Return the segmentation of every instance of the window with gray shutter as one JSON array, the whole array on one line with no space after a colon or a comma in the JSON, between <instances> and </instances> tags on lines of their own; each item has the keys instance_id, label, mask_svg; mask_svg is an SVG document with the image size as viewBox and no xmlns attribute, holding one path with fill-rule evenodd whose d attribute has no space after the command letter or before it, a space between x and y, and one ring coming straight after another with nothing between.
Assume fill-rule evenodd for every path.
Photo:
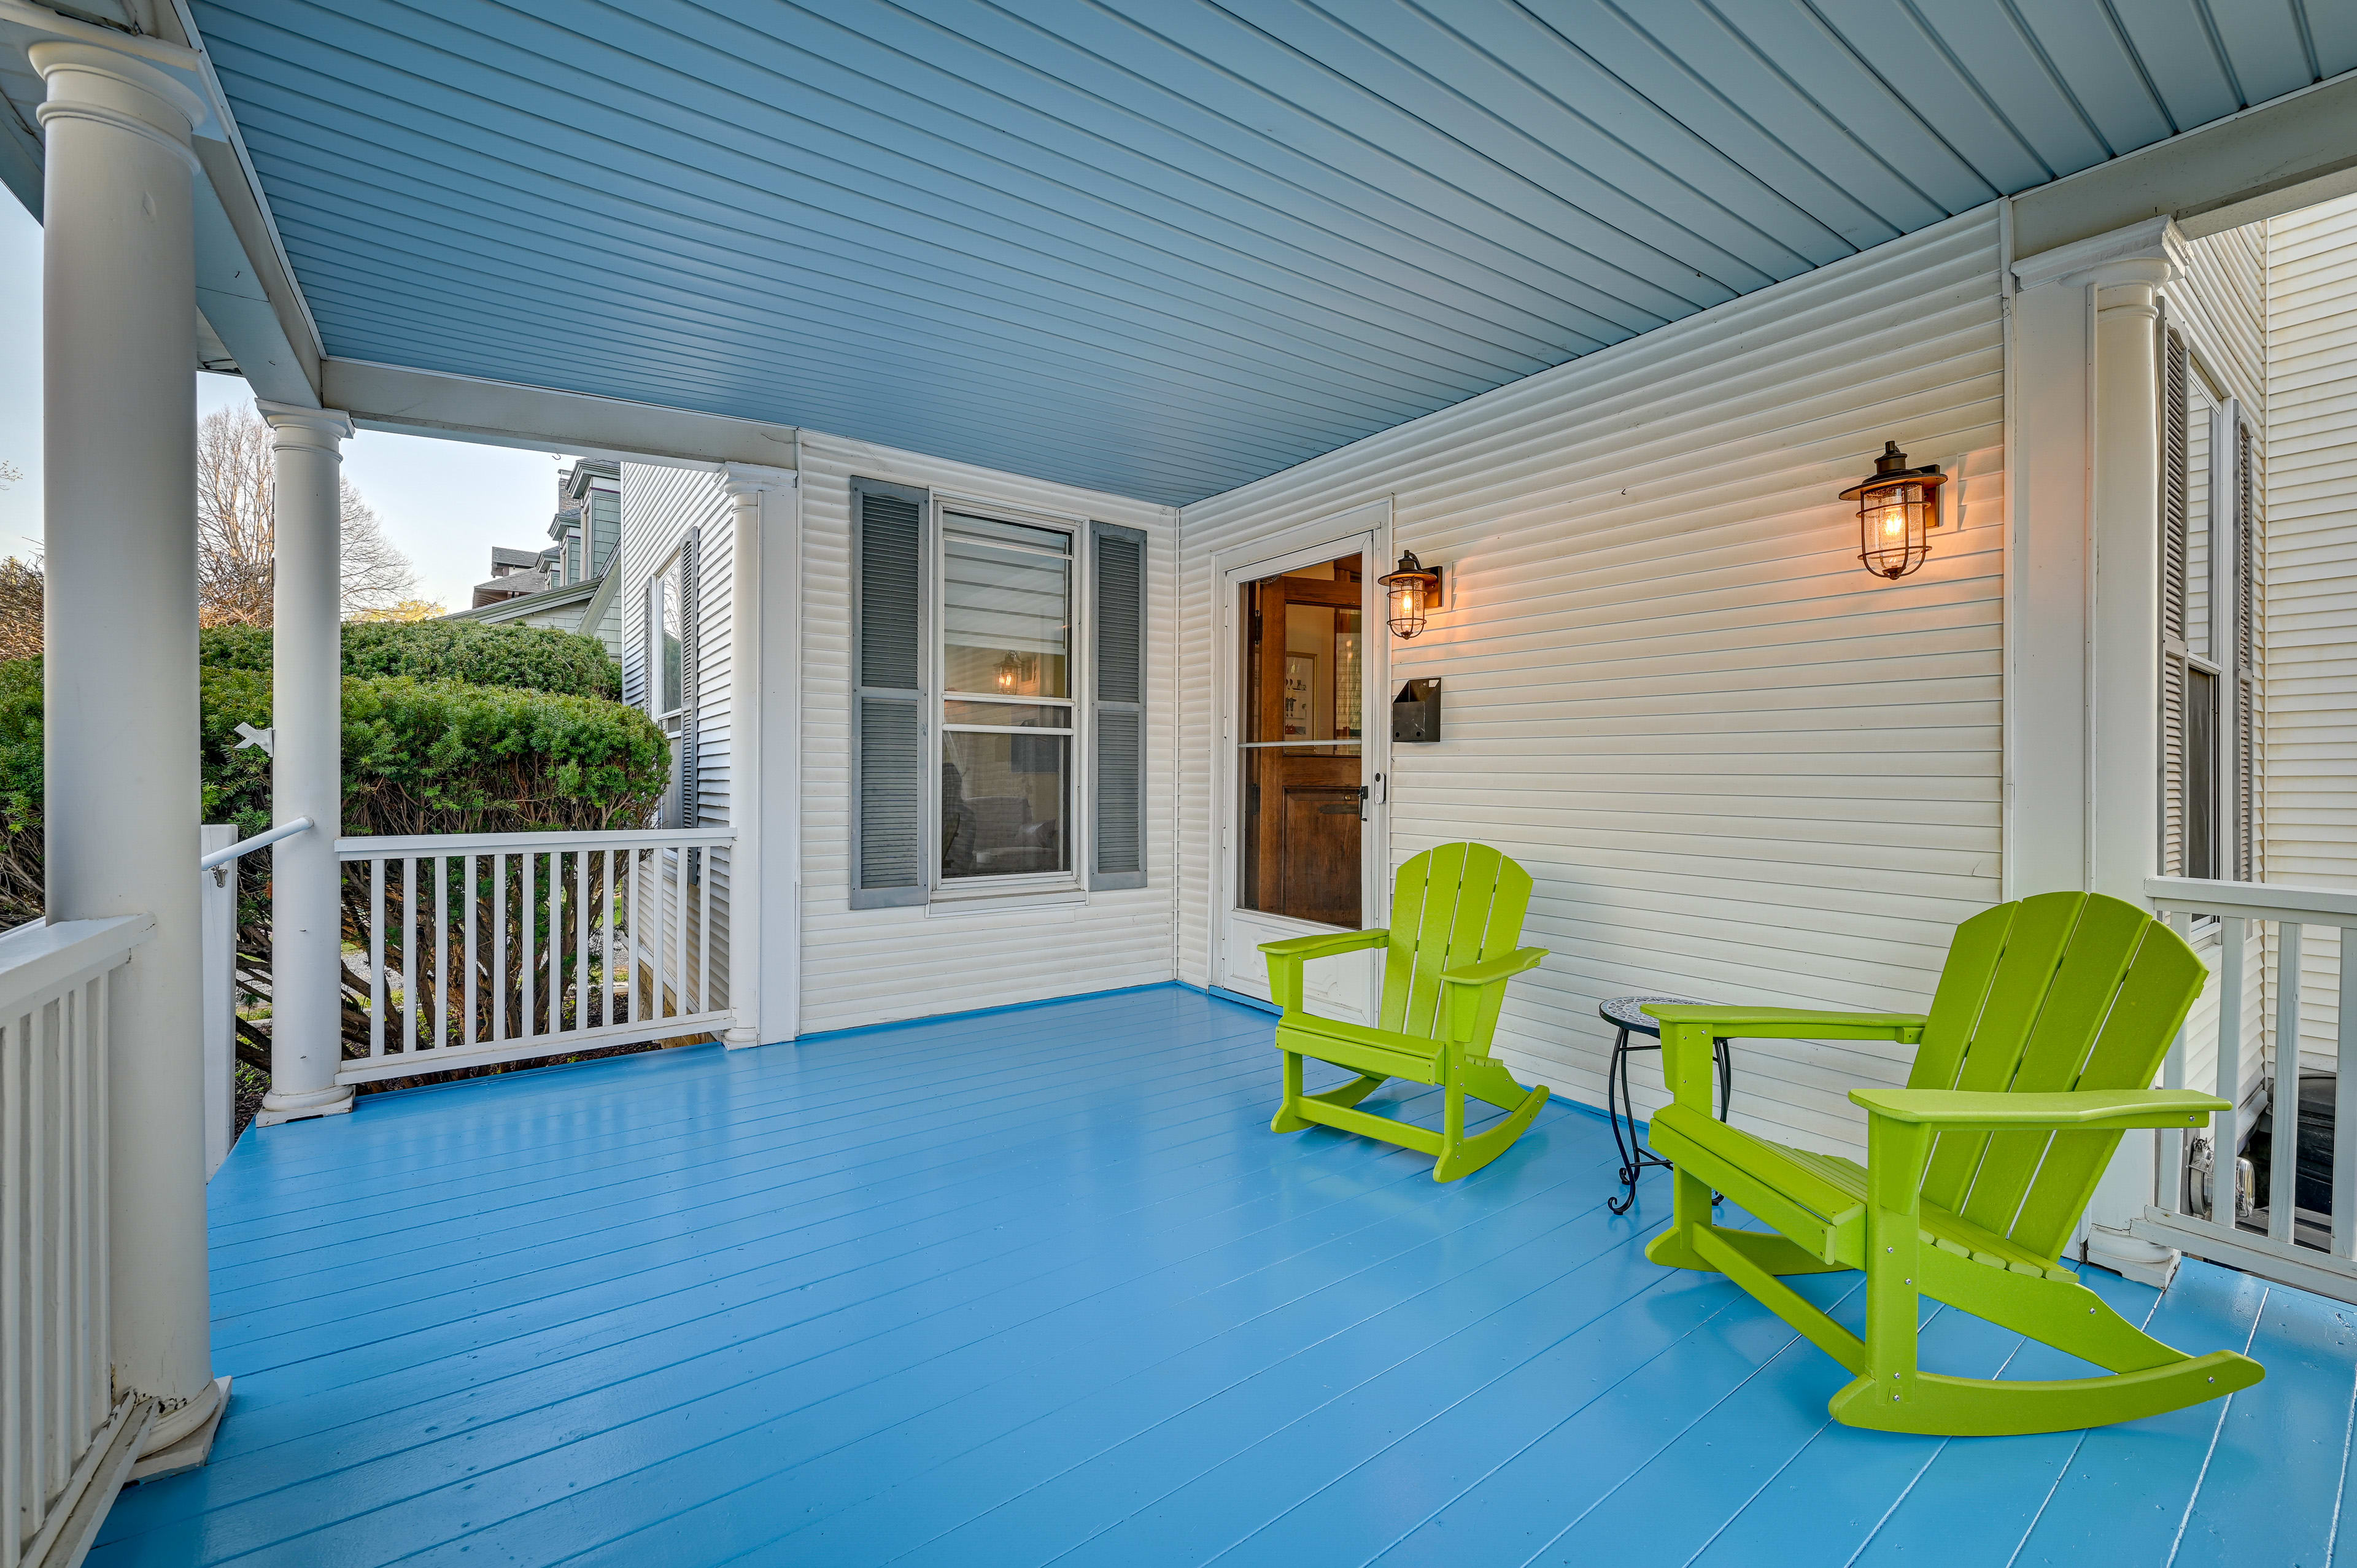
<instances>
[{"instance_id":1,"label":"window with gray shutter","mask_svg":"<svg viewBox=\"0 0 2357 1568\"><path fill-rule=\"evenodd\" d=\"M1146 886L1145 802L1146 535L1140 531L1093 521L1090 529L1095 641L1092 721L1094 818L1090 886L1093 890Z\"/></svg>"},{"instance_id":2,"label":"window with gray shutter","mask_svg":"<svg viewBox=\"0 0 2357 1568\"><path fill-rule=\"evenodd\" d=\"M2190 864L2187 854L2190 841L2210 839L2198 819L2207 814L2189 789L2187 743L2189 549L2190 356L2182 335L2164 323L2160 337L2162 403L2159 564L2160 699L2159 731L2160 750L2158 868L2165 875L2210 875L2215 873Z\"/></svg>"},{"instance_id":3,"label":"window with gray shutter","mask_svg":"<svg viewBox=\"0 0 2357 1568\"><path fill-rule=\"evenodd\" d=\"M921 904L926 899L924 762L926 748L925 684L927 614L925 526L930 494L923 489L855 477L850 484L853 518L854 793L852 908Z\"/></svg>"}]
</instances>

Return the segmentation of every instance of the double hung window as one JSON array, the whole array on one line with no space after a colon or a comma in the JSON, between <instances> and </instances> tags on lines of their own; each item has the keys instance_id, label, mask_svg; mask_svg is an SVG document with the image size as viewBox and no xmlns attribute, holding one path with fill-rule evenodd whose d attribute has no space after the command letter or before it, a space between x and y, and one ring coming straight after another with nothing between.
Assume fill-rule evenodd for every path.
<instances>
[{"instance_id":1,"label":"double hung window","mask_svg":"<svg viewBox=\"0 0 2357 1568\"><path fill-rule=\"evenodd\" d=\"M1145 534L1105 523L1069 521L948 499L912 486L854 479L854 908L997 895L1143 886Z\"/></svg>"},{"instance_id":2,"label":"double hung window","mask_svg":"<svg viewBox=\"0 0 2357 1568\"><path fill-rule=\"evenodd\" d=\"M2238 402L2218 390L2181 327L2164 313L2159 343L2162 376L2160 823L2159 868L2165 875L2254 881L2257 614L2260 601L2253 432Z\"/></svg>"}]
</instances>

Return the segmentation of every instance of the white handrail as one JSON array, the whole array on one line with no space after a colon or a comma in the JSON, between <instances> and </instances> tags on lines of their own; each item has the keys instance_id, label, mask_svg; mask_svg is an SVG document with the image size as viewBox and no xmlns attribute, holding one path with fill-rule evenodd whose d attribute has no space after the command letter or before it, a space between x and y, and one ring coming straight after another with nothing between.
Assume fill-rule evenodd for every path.
<instances>
[{"instance_id":1,"label":"white handrail","mask_svg":"<svg viewBox=\"0 0 2357 1568\"><path fill-rule=\"evenodd\" d=\"M310 829L315 825L311 818L304 816L273 827L263 832L203 855L198 864L200 871L215 870L256 851Z\"/></svg>"},{"instance_id":2,"label":"white handrail","mask_svg":"<svg viewBox=\"0 0 2357 1568\"><path fill-rule=\"evenodd\" d=\"M2146 879L2147 897L2163 909L2247 918L2283 919L2325 924L2357 923L2357 891L2156 875Z\"/></svg>"},{"instance_id":3,"label":"white handrail","mask_svg":"<svg viewBox=\"0 0 2357 1568\"><path fill-rule=\"evenodd\" d=\"M619 849L694 846L725 847L733 843L733 831L725 827L702 829L640 829L341 837L337 844L339 859L350 862L416 854L564 850L569 853L578 847Z\"/></svg>"}]
</instances>

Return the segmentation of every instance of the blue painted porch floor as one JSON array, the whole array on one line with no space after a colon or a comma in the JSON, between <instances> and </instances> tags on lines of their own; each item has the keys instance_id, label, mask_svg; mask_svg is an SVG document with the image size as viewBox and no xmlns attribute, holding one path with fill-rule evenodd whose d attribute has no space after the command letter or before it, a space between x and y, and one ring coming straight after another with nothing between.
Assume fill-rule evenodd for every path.
<instances>
[{"instance_id":1,"label":"blue painted porch floor","mask_svg":"<svg viewBox=\"0 0 2357 1568\"><path fill-rule=\"evenodd\" d=\"M696 1047L370 1099L351 1116L250 1133L211 1189L216 1360L237 1382L210 1466L126 1492L105 1524L94 1564L1680 1564L2327 1563L2343 1509L2357 1357L2349 1308L2200 1264L2164 1296L2090 1270L2090 1283L2179 1346L2249 1348L2270 1376L2233 1401L2093 1434L1953 1442L1871 1434L1828 1424L1835 1366L1717 1278L1652 1268L1640 1249L1666 1214L1658 1175L1630 1218L1609 1216L1612 1149L1600 1119L1552 1105L1512 1154L1465 1181L1438 1187L1426 1159L1340 1133L1269 1134L1276 1077L1266 1014L1168 986L736 1053ZM2029 1378L2072 1374L2075 1365L1958 1312L1929 1319L1925 1359L1937 1369ZM1855 1319L1853 1274L1801 1283Z\"/></svg>"}]
</instances>

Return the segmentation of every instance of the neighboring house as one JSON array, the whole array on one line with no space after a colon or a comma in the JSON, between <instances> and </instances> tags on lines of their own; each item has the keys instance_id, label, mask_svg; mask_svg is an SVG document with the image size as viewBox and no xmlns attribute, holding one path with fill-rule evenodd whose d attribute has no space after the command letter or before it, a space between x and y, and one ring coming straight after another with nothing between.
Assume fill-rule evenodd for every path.
<instances>
[{"instance_id":1,"label":"neighboring house","mask_svg":"<svg viewBox=\"0 0 2357 1568\"><path fill-rule=\"evenodd\" d=\"M620 464L608 460L583 459L558 474L559 507L548 529L554 543L539 552L493 546L490 579L475 586L472 607L443 618L551 628L598 636L610 654L619 660L623 650L619 575L608 571L619 536L621 513Z\"/></svg>"}]
</instances>

